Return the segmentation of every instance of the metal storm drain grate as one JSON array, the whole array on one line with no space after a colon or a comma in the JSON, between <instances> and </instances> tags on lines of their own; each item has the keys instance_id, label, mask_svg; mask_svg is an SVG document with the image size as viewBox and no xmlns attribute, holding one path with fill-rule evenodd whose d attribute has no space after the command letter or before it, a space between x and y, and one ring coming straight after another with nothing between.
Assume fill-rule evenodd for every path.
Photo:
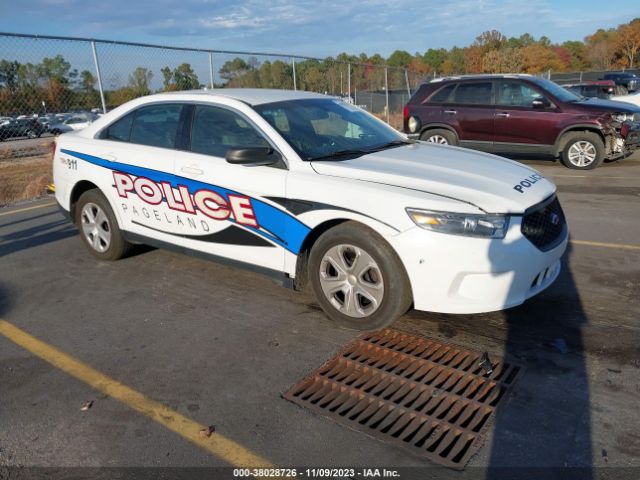
<instances>
[{"instance_id":1,"label":"metal storm drain grate","mask_svg":"<svg viewBox=\"0 0 640 480\"><path fill-rule=\"evenodd\" d=\"M506 397L516 379L523 371L522 366L504 363L501 359L491 358L491 366L481 366L482 354L390 329L363 335L347 346L337 355L286 393L284 398L335 420L348 426L404 448L423 457L452 468L462 469L481 446L495 411Z\"/></svg>"}]
</instances>

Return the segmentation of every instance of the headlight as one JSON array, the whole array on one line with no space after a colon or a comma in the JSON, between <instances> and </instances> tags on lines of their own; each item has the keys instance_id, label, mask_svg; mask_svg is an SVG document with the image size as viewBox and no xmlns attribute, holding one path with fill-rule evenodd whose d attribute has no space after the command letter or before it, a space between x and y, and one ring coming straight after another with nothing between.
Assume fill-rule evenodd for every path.
<instances>
[{"instance_id":1,"label":"headlight","mask_svg":"<svg viewBox=\"0 0 640 480\"><path fill-rule=\"evenodd\" d=\"M420 125L421 123L419 119L413 116L409 118L408 122L408 126L411 133L415 133L416 132L420 129Z\"/></svg>"},{"instance_id":2,"label":"headlight","mask_svg":"<svg viewBox=\"0 0 640 480\"><path fill-rule=\"evenodd\" d=\"M629 121L633 120L633 114L619 113L614 113L616 114L612 114L612 118L616 121L619 122L623 122L629 120Z\"/></svg>"},{"instance_id":3,"label":"headlight","mask_svg":"<svg viewBox=\"0 0 640 480\"><path fill-rule=\"evenodd\" d=\"M407 213L416 225L422 228L442 233L489 238L504 238L509 224L509 217L505 215L482 215L432 211L410 208L406 208Z\"/></svg>"}]
</instances>

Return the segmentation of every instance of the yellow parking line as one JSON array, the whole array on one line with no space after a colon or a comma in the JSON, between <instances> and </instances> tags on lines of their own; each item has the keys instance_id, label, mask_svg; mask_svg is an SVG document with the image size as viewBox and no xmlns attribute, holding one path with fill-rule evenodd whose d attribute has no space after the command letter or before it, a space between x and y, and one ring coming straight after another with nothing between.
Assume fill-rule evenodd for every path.
<instances>
[{"instance_id":1,"label":"yellow parking line","mask_svg":"<svg viewBox=\"0 0 640 480\"><path fill-rule=\"evenodd\" d=\"M15 210L13 210L5 212L0 212L0 217L19 213L43 208L53 206L57 204L54 202L50 202L44 204L33 206Z\"/></svg>"},{"instance_id":2,"label":"yellow parking line","mask_svg":"<svg viewBox=\"0 0 640 480\"><path fill-rule=\"evenodd\" d=\"M4 320L0 320L0 334L54 366L99 391L121 402L223 460L234 466L247 467L270 468L272 464L243 446L215 432L209 437L202 437L199 432L206 427L157 402L88 366L50 345L34 337Z\"/></svg>"},{"instance_id":3,"label":"yellow parking line","mask_svg":"<svg viewBox=\"0 0 640 480\"><path fill-rule=\"evenodd\" d=\"M640 250L640 245L626 244L611 243L590 241L576 240L571 240L570 243L577 245L600 247L616 249Z\"/></svg>"}]
</instances>

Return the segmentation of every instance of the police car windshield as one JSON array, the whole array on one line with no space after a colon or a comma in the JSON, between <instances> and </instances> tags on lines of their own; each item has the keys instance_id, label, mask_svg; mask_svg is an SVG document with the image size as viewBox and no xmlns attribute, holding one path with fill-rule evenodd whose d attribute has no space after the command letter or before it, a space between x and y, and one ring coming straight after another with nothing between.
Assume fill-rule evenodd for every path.
<instances>
[{"instance_id":1,"label":"police car windshield","mask_svg":"<svg viewBox=\"0 0 640 480\"><path fill-rule=\"evenodd\" d=\"M320 160L344 160L387 148L392 148L409 142L406 138L390 127L374 118L359 108L338 99L328 98L324 99L309 99L278 102L255 106L255 110L273 126L300 156L304 161Z\"/></svg>"}]
</instances>

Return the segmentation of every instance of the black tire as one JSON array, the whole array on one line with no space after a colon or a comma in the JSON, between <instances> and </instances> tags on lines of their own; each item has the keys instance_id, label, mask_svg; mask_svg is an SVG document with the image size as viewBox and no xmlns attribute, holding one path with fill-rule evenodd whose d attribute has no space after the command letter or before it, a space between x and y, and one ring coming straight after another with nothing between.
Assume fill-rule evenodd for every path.
<instances>
[{"instance_id":1,"label":"black tire","mask_svg":"<svg viewBox=\"0 0 640 480\"><path fill-rule=\"evenodd\" d=\"M308 266L309 280L318 302L330 319L346 327L361 330L376 330L389 326L410 308L412 301L410 284L403 265L394 250L380 235L363 225L349 220L329 230L321 235L311 249ZM349 298L356 298L356 308L361 316L354 316L346 314L346 294L342 291L334 293L330 299L323 289L321 277L327 278L327 272L333 268L327 256L342 249L345 269L343 288L356 290L364 286L380 291L381 300L375 303L358 293ZM353 254L362 259L371 259L374 263L359 272L349 269L357 266L355 261L348 267L347 256ZM347 284L352 281L357 284Z\"/></svg>"},{"instance_id":2,"label":"black tire","mask_svg":"<svg viewBox=\"0 0 640 480\"><path fill-rule=\"evenodd\" d=\"M108 201L98 189L93 189L83 193L78 200L75 207L75 223L79 231L81 239L90 253L100 260L109 261L117 260L124 257L129 254L132 247L130 243L126 241L117 223L117 221ZM89 235L85 233L84 225L90 223L84 208L89 205L90 210L92 205L104 212L105 220L96 227L102 229L102 233L108 230L109 236L109 240L108 245L98 237L98 241L99 247L95 247L93 243L88 239ZM94 210L94 216L96 217L97 210ZM104 247L104 251L99 249Z\"/></svg>"},{"instance_id":3,"label":"black tire","mask_svg":"<svg viewBox=\"0 0 640 480\"><path fill-rule=\"evenodd\" d=\"M605 149L604 144L601 138L598 134L591 132L568 132L563 138L563 148L561 154L561 158L562 162L567 168L579 170L588 170L597 168L603 162L605 154ZM582 148L579 144L586 147L586 154L590 157L593 153L594 159L588 163L581 165L579 164L583 161L579 158L571 158L571 154L575 154L575 150L571 151L574 146L578 149Z\"/></svg>"},{"instance_id":4,"label":"black tire","mask_svg":"<svg viewBox=\"0 0 640 480\"><path fill-rule=\"evenodd\" d=\"M453 145L457 145L458 143L457 136L452 132L448 130L444 129L437 128L435 129L430 129L422 133L420 137L421 140L438 144ZM447 142L445 144L441 141L433 141L436 139L442 139Z\"/></svg>"}]
</instances>

